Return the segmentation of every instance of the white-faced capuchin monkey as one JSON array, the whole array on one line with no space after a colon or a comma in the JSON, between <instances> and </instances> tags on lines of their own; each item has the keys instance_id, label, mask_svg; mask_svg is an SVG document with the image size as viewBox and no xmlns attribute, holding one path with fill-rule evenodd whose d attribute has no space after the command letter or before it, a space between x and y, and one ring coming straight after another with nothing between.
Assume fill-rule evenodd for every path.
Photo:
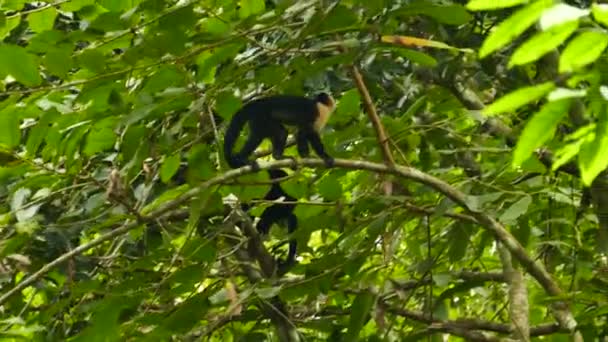
<instances>
[{"instance_id":1,"label":"white-faced capuchin monkey","mask_svg":"<svg viewBox=\"0 0 608 342\"><path fill-rule=\"evenodd\" d=\"M335 100L326 93L320 93L313 99L299 96L285 95L277 95L253 100L240 109L233 117L225 133L224 146L224 154L229 166L235 168L249 164L249 157L262 142L264 138L270 138L273 148L273 156L275 160L290 158L283 155L288 133L284 125L297 126L297 131L296 135L297 149L301 157L307 157L309 153L309 142L315 151L325 162L326 166L333 166L334 159L326 153L319 134L320 130L324 127L335 107ZM246 123L249 123L250 133L242 149L237 153L232 152L240 132ZM258 168L257 162L252 160L251 165L254 169Z\"/></svg>"}]
</instances>

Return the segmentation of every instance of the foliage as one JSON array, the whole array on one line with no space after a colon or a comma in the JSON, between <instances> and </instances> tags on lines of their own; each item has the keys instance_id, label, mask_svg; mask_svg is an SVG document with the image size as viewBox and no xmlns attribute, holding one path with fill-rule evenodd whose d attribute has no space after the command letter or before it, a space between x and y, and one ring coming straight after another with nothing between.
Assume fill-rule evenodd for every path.
<instances>
[{"instance_id":1,"label":"foliage","mask_svg":"<svg viewBox=\"0 0 608 342\"><path fill-rule=\"evenodd\" d=\"M608 6L580 1L449 1L353 0L340 2L276 0L165 1L161 0L81 0L46 2L0 1L0 112L1 278L2 337L7 340L294 340L280 333L281 319L272 311L283 305L289 322L305 340L416 340L448 334L455 340L512 333L508 280L495 238L467 213L468 208L488 215L504 226L551 275L565 295L554 299L531 277L525 278L531 336L566 339L565 327L556 325L548 304L565 298L586 342L606 338L607 277L605 256L608 148L606 92ZM351 65L357 65L387 133L395 161L444 180L466 195L467 210L427 186L362 170L299 168L282 185L297 201L299 263L283 276L255 276L248 271L260 269L248 250L246 222L235 228L234 199L255 205L249 213L258 217L268 204L258 200L270 189L265 171L231 178L220 148L226 123L242 104L253 97L281 93L308 95L324 90L336 95L338 106L321 137L330 155L337 158L382 162L383 156L364 96L353 79ZM264 243L271 256L284 256L288 234L276 225ZM16 293L8 292L29 278L33 282ZM56 267L42 268L63 255L67 259Z\"/></svg>"}]
</instances>

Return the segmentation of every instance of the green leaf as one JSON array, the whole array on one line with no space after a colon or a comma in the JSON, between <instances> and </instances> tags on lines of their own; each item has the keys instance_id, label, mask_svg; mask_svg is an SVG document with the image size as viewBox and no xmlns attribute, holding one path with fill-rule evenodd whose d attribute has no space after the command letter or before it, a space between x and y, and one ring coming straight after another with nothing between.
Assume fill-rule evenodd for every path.
<instances>
[{"instance_id":1,"label":"green leaf","mask_svg":"<svg viewBox=\"0 0 608 342\"><path fill-rule=\"evenodd\" d=\"M540 19L540 27L543 31L548 29L554 26L565 24L565 23L580 19L580 18L588 15L591 11L582 9L562 3L558 3L550 8L545 10L542 15Z\"/></svg>"},{"instance_id":2,"label":"green leaf","mask_svg":"<svg viewBox=\"0 0 608 342\"><path fill-rule=\"evenodd\" d=\"M588 31L582 33L570 41L560 56L559 67L559 72L562 73L575 71L597 60L608 45L608 35L602 31Z\"/></svg>"},{"instance_id":3,"label":"green leaf","mask_svg":"<svg viewBox=\"0 0 608 342\"><path fill-rule=\"evenodd\" d=\"M52 48L48 51L44 57L42 62L45 67L50 73L54 75L62 78L66 78L70 70L73 66L71 52L64 47L62 48Z\"/></svg>"},{"instance_id":4,"label":"green leaf","mask_svg":"<svg viewBox=\"0 0 608 342\"><path fill-rule=\"evenodd\" d=\"M546 103L528 122L522 132L515 147L512 164L514 166L519 166L530 157L534 150L542 145L547 141L553 137L557 125L568 111L571 99L565 99Z\"/></svg>"},{"instance_id":5,"label":"green leaf","mask_svg":"<svg viewBox=\"0 0 608 342\"><path fill-rule=\"evenodd\" d=\"M96 0L70 0L69 2L63 3L59 6L63 11L70 12L75 12L81 10L83 7L94 4Z\"/></svg>"},{"instance_id":6,"label":"green leaf","mask_svg":"<svg viewBox=\"0 0 608 342\"><path fill-rule=\"evenodd\" d=\"M0 144L5 146L6 148L11 149L19 146L21 133L19 125L19 120L15 112L15 108L13 106L9 106L0 111Z\"/></svg>"},{"instance_id":7,"label":"green leaf","mask_svg":"<svg viewBox=\"0 0 608 342\"><path fill-rule=\"evenodd\" d=\"M162 183L168 183L169 181L177 171L179 168L181 159L179 154L174 154L163 159L160 171L160 175Z\"/></svg>"},{"instance_id":8,"label":"green leaf","mask_svg":"<svg viewBox=\"0 0 608 342\"><path fill-rule=\"evenodd\" d=\"M549 30L538 33L521 45L513 54L509 62L508 67L510 68L517 65L521 65L536 61L544 55L556 48L566 40L578 27L578 22L574 21L552 27Z\"/></svg>"},{"instance_id":9,"label":"green leaf","mask_svg":"<svg viewBox=\"0 0 608 342\"><path fill-rule=\"evenodd\" d=\"M35 126L30 129L26 146L27 156L35 156L46 135L53 123L61 114L54 108L50 108L49 110L44 112Z\"/></svg>"},{"instance_id":10,"label":"green leaf","mask_svg":"<svg viewBox=\"0 0 608 342\"><path fill-rule=\"evenodd\" d=\"M163 321L163 327L170 332L179 333L186 333L191 329L205 317L209 307L210 307L210 302L208 296L208 291L203 291L205 292L196 293L175 307L171 314Z\"/></svg>"},{"instance_id":11,"label":"green leaf","mask_svg":"<svg viewBox=\"0 0 608 342\"><path fill-rule=\"evenodd\" d=\"M325 199L329 201L334 201L340 199L343 193L342 186L340 182L340 178L334 173L330 173L321 179L318 184L319 193Z\"/></svg>"},{"instance_id":12,"label":"green leaf","mask_svg":"<svg viewBox=\"0 0 608 342\"><path fill-rule=\"evenodd\" d=\"M532 25L533 25L542 14L543 9L552 3L548 1L535 1L511 15L510 17L498 25L489 35L480 48L479 55L481 59L506 45L519 36Z\"/></svg>"},{"instance_id":13,"label":"green leaf","mask_svg":"<svg viewBox=\"0 0 608 342\"><path fill-rule=\"evenodd\" d=\"M126 0L98 0L97 3L102 6L106 9L113 12L122 12L131 8L133 5L132 1Z\"/></svg>"},{"instance_id":14,"label":"green leaf","mask_svg":"<svg viewBox=\"0 0 608 342\"><path fill-rule=\"evenodd\" d=\"M4 0L1 2L3 10L4 9L15 10L22 10L26 2L30 1L28 0Z\"/></svg>"},{"instance_id":15,"label":"green leaf","mask_svg":"<svg viewBox=\"0 0 608 342\"><path fill-rule=\"evenodd\" d=\"M345 341L354 341L358 340L359 333L369 318L371 310L375 301L375 296L368 291L362 291L361 293L357 294L350 309L351 314L348 325L348 329Z\"/></svg>"},{"instance_id":16,"label":"green leaf","mask_svg":"<svg viewBox=\"0 0 608 342\"><path fill-rule=\"evenodd\" d=\"M256 15L264 12L265 8L265 0L239 0L240 7L238 11L239 15L239 18L244 19L250 16Z\"/></svg>"},{"instance_id":17,"label":"green leaf","mask_svg":"<svg viewBox=\"0 0 608 342\"><path fill-rule=\"evenodd\" d=\"M28 53L25 48L16 45L2 44L0 47L0 73L1 73L13 76L17 81L27 86L35 86L41 84L41 78L38 69L38 64L36 56Z\"/></svg>"},{"instance_id":18,"label":"green leaf","mask_svg":"<svg viewBox=\"0 0 608 342\"><path fill-rule=\"evenodd\" d=\"M153 94L160 91L165 90L170 87L180 87L185 86L185 76L175 65L170 65L160 66L159 70L148 78L145 85L141 91L146 92Z\"/></svg>"},{"instance_id":19,"label":"green leaf","mask_svg":"<svg viewBox=\"0 0 608 342\"><path fill-rule=\"evenodd\" d=\"M28 22L31 29L36 32L41 32L46 30L50 30L53 28L56 16L57 16L57 10L53 7L48 7L43 10L31 13L28 16Z\"/></svg>"},{"instance_id":20,"label":"green leaf","mask_svg":"<svg viewBox=\"0 0 608 342\"><path fill-rule=\"evenodd\" d=\"M462 25L467 23L471 21L472 17L463 6L454 4L450 5L438 6L433 6L424 12L424 14L436 20L440 23L451 25Z\"/></svg>"},{"instance_id":21,"label":"green leaf","mask_svg":"<svg viewBox=\"0 0 608 342\"><path fill-rule=\"evenodd\" d=\"M5 20L5 24L0 26L0 39L4 39L14 28L18 26L21 20L21 16L15 16Z\"/></svg>"},{"instance_id":22,"label":"green leaf","mask_svg":"<svg viewBox=\"0 0 608 342\"><path fill-rule=\"evenodd\" d=\"M608 26L608 4L600 4L594 3L591 8L593 17L595 20L605 26Z\"/></svg>"},{"instance_id":23,"label":"green leaf","mask_svg":"<svg viewBox=\"0 0 608 342\"><path fill-rule=\"evenodd\" d=\"M79 55L77 59L79 63L82 67L87 69L95 73L100 73L104 71L106 66L106 61L104 56L99 50L95 49L86 49Z\"/></svg>"},{"instance_id":24,"label":"green leaf","mask_svg":"<svg viewBox=\"0 0 608 342\"><path fill-rule=\"evenodd\" d=\"M588 140L582 145L578 160L581 172L581 178L584 185L589 186L597 176L608 167L608 113L606 105L603 105L601 110L596 113L598 121L596 126L595 139L591 140Z\"/></svg>"},{"instance_id":25,"label":"green leaf","mask_svg":"<svg viewBox=\"0 0 608 342\"><path fill-rule=\"evenodd\" d=\"M213 177L216 169L210 158L211 156L210 146L207 144L195 144L190 150L188 156L188 169L187 173L188 177L188 182L192 183L211 178Z\"/></svg>"},{"instance_id":26,"label":"green leaf","mask_svg":"<svg viewBox=\"0 0 608 342\"><path fill-rule=\"evenodd\" d=\"M537 85L521 88L505 95L484 109L483 113L487 115L493 115L503 113L511 112L519 108L524 105L540 99L546 94L555 88L555 85L551 82L546 82Z\"/></svg>"},{"instance_id":27,"label":"green leaf","mask_svg":"<svg viewBox=\"0 0 608 342\"><path fill-rule=\"evenodd\" d=\"M524 4L528 2L528 0L502 0L498 1L494 0L472 0L467 3L466 8L472 11L477 11L499 9L513 7L519 5Z\"/></svg>"},{"instance_id":28,"label":"green leaf","mask_svg":"<svg viewBox=\"0 0 608 342\"><path fill-rule=\"evenodd\" d=\"M106 121L104 120L94 125L89 132L87 136L86 143L83 153L87 156L92 156L97 153L108 150L113 148L117 137L113 129L110 125L111 121L110 120Z\"/></svg>"},{"instance_id":29,"label":"green leaf","mask_svg":"<svg viewBox=\"0 0 608 342\"><path fill-rule=\"evenodd\" d=\"M206 33L214 37L220 38L226 36L230 33L232 28L229 22L220 19L215 17L204 18L201 22L201 31Z\"/></svg>"},{"instance_id":30,"label":"green leaf","mask_svg":"<svg viewBox=\"0 0 608 342\"><path fill-rule=\"evenodd\" d=\"M527 212L528 208L532 202L532 197L526 195L516 202L514 203L502 213L499 218L499 221L506 224L511 224L521 216Z\"/></svg>"},{"instance_id":31,"label":"green leaf","mask_svg":"<svg viewBox=\"0 0 608 342\"><path fill-rule=\"evenodd\" d=\"M470 242L471 234L471 230L468 226L463 223L455 223L450 230L447 237L449 242L448 255L449 261L453 263L462 260L465 256L469 246Z\"/></svg>"}]
</instances>

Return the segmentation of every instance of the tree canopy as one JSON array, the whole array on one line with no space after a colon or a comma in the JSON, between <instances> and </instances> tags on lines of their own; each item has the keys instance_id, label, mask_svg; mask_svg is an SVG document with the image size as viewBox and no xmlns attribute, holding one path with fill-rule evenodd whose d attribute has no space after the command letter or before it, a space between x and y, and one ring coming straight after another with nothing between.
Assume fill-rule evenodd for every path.
<instances>
[{"instance_id":1,"label":"tree canopy","mask_svg":"<svg viewBox=\"0 0 608 342\"><path fill-rule=\"evenodd\" d=\"M300 1L290 0L64 0L48 1L0 0L0 303L3 340L120 341L124 340L301 341L534 340L604 341L608 335L608 93L607 82L608 5L581 1L473 0L469 1L395 0ZM233 114L250 100L279 93L312 97L321 91L332 94L338 105L320 136L335 165L329 168L316 156L300 159L291 139L286 153L296 159L273 160L268 140L255 153L262 170L228 168L222 151L224 131ZM274 202L262 199L272 184L265 170L272 167L288 171L280 186L295 199L298 229L291 234L278 223L266 237L255 230L256 218ZM291 238L298 242L297 263L284 274L276 267Z\"/></svg>"}]
</instances>

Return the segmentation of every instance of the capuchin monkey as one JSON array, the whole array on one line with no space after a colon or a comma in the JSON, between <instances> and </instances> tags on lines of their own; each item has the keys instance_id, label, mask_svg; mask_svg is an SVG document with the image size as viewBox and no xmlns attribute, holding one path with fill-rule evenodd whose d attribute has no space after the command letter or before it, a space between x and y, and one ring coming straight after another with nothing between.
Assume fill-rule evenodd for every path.
<instances>
[{"instance_id":1,"label":"capuchin monkey","mask_svg":"<svg viewBox=\"0 0 608 342\"><path fill-rule=\"evenodd\" d=\"M278 202L265 209L262 213L258 222L256 228L261 235L265 235L269 233L271 228L274 223L285 223L289 234L293 233L297 228L298 222L297 218L293 212L296 206L297 199L285 193L279 182L273 182L269 191L263 199L269 201L273 201L283 197L283 200L289 203ZM288 254L286 260L278 260L278 265L279 273L283 273L295 263L295 258L297 250L297 241L292 238L289 242ZM280 169L269 169L268 172L271 180L274 180L286 177L287 173ZM243 204L242 208L246 211L252 206L248 204Z\"/></svg>"},{"instance_id":2,"label":"capuchin monkey","mask_svg":"<svg viewBox=\"0 0 608 342\"><path fill-rule=\"evenodd\" d=\"M259 168L256 161L249 162L249 157L262 142L266 138L270 138L273 146L272 156L277 160L289 158L284 155L288 132L284 125L297 126L296 140L298 153L303 157L309 157L309 142L319 157L323 159L328 167L333 165L334 159L326 153L319 134L320 130L324 127L335 107L335 100L326 93L320 93L313 99L299 96L285 95L277 95L253 100L240 109L233 117L225 133L224 146L224 154L229 166L235 168L250 164L255 169ZM250 133L242 149L237 153L232 152L240 132L246 123L249 123Z\"/></svg>"}]
</instances>

